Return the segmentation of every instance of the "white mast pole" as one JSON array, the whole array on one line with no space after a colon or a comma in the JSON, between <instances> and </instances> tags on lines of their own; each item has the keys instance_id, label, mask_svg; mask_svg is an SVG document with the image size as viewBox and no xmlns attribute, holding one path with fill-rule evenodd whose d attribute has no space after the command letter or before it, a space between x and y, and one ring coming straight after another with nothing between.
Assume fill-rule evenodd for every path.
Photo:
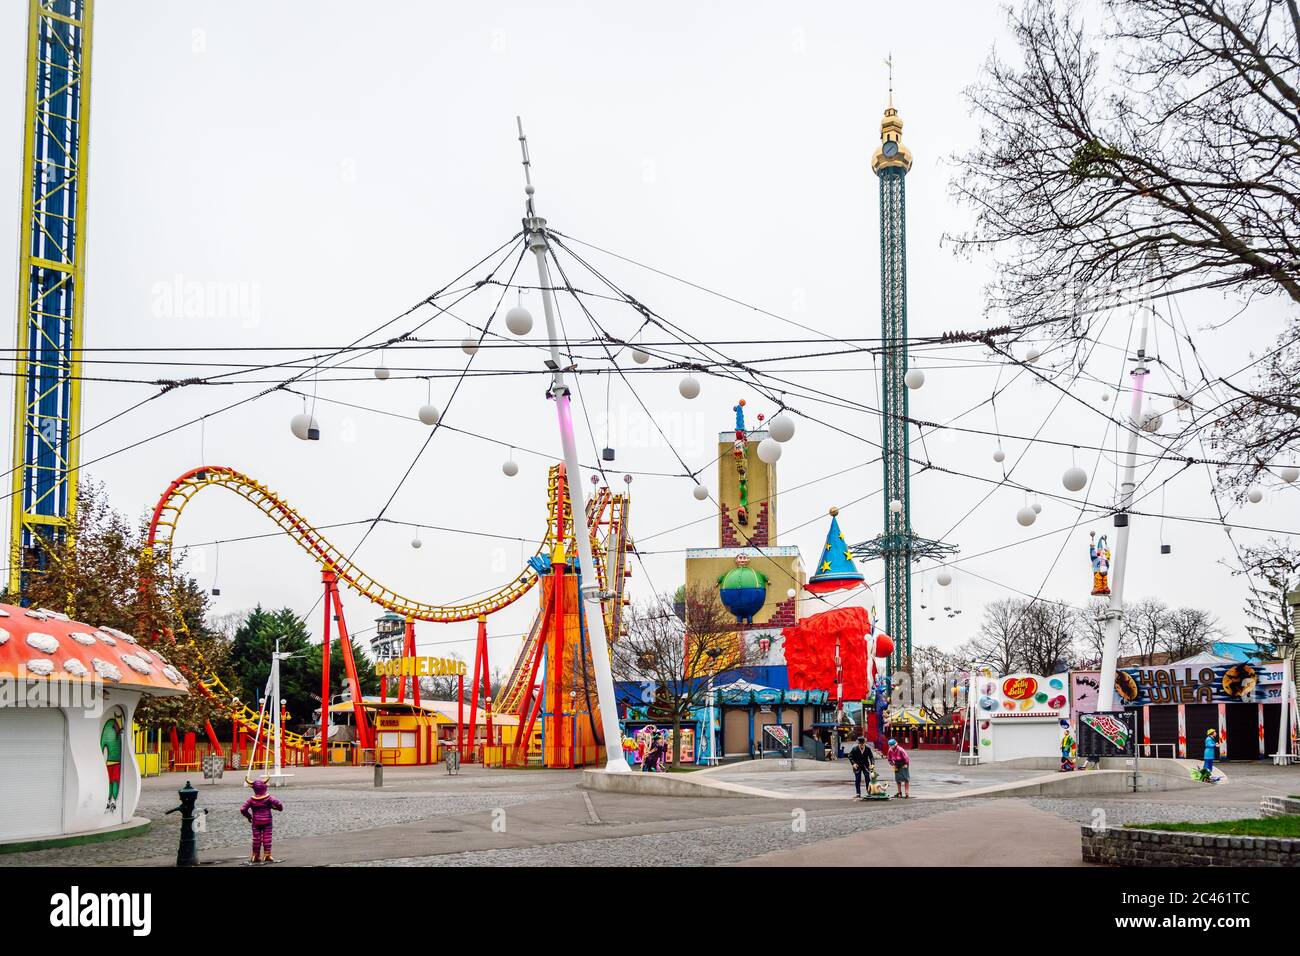
<instances>
[{"instance_id":1,"label":"white mast pole","mask_svg":"<svg viewBox=\"0 0 1300 956\"><path fill-rule=\"evenodd\" d=\"M535 254L551 356L549 366L552 372L550 395L555 403L566 471L573 525L582 573L581 599L586 602L585 622L591 641L591 651L607 758L606 773L631 772L621 750L621 732L617 712L601 596L591 549L585 496L581 481L571 410L570 393L564 378L559 349L552 289L547 261L548 245L545 219L536 215L530 173L530 161L521 119L517 119L526 180L526 215L523 221L524 231L529 250Z\"/></svg>"},{"instance_id":2,"label":"white mast pole","mask_svg":"<svg viewBox=\"0 0 1300 956\"><path fill-rule=\"evenodd\" d=\"M1144 380L1147 373L1145 350L1148 332L1148 313L1143 309L1135 366L1130 374L1133 381L1129 426L1130 431L1119 499L1116 510L1117 537L1112 566L1113 583L1105 616L1105 631L1098 697L1098 710L1103 712L1114 710L1114 691L1123 614L1123 590L1127 575L1127 559L1131 517L1128 512L1135 488L1136 453L1141 421Z\"/></svg>"},{"instance_id":3,"label":"white mast pole","mask_svg":"<svg viewBox=\"0 0 1300 956\"><path fill-rule=\"evenodd\" d=\"M282 769L282 728L281 724L282 708L280 702L281 693L280 684L280 641L277 637L273 657L270 678L271 687L269 696L272 709L273 726L275 739L274 752L274 769L271 779L275 784L280 781Z\"/></svg>"}]
</instances>

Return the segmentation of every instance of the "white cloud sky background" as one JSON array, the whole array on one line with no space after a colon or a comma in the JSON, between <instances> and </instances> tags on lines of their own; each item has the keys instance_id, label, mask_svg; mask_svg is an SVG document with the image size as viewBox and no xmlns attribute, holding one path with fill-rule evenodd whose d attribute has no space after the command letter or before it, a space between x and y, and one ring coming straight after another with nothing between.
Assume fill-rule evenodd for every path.
<instances>
[{"instance_id":1,"label":"white cloud sky background","mask_svg":"<svg viewBox=\"0 0 1300 956\"><path fill-rule=\"evenodd\" d=\"M960 95L995 42L1007 46L997 5L983 2L904 6L664 3L647 10L592 4L363 4L290 4L140 2L98 5L94 44L86 347L341 347L444 284L518 230L523 198L514 116L522 114L531 147L539 210L556 229L842 338L879 336L878 186L869 166L886 97L885 56L893 51L897 104L916 163L907 180L910 331L916 336L997 323L981 314L989 263L957 260L939 239L968 220L947 194L951 154L973 144L977 130ZM405 420L319 403L323 440L300 443L287 430L299 400L278 393L206 421L203 463L231 465L269 484L317 526L376 515L429 431L413 418L426 385L401 379L400 365L459 370L465 357L455 348L388 355L393 380L373 381L368 358L353 363L361 381L320 385L321 396L410 416ZM415 552L410 529L381 524L356 556L369 573L402 593L446 603L497 586L515 574L543 529L546 460L518 451L519 476L502 476L503 447L441 430L388 511L389 518L505 536L506 540L426 530ZM944 601L964 610L955 620L919 612L914 641L953 648L976 628L982 603L1021 591L1082 605L1088 598L1087 530L1110 530L1095 517L1077 527L964 563ZM1173 555L1160 557L1158 522L1135 517L1128 594L1208 607L1241 640L1244 583L1221 564L1231 550L1220 527L1166 520ZM712 505L694 501L686 478L637 477L631 527L645 554L631 581L637 597L683 581L682 548L717 545ZM584 248L581 253L640 300L702 339L810 338L805 332ZM445 418L456 427L559 456L554 414L540 375L468 379ZM310 608L320 592L318 569L287 539L223 545L217 613L254 606ZM753 391L710 377L694 403L679 398L674 372L631 380L692 469L707 464L740 396L754 413L775 411ZM798 544L809 564L822 546L828 506L839 504L845 536L863 541L881 527L878 464L780 496L781 544ZM121 511L144 514L175 475L201 463L197 425L88 467ZM239 385L181 388L85 438L84 462L266 388ZM25 6L9 2L0 39L0 128L10 132L0 156L0 222L17 223ZM1070 526L1078 511L1050 498L1032 529L1014 522L1023 494L1003 488L947 537L969 555ZM803 420L780 462L780 486L789 489L875 456L872 446ZM912 415L941 422L991 393L997 366L921 360L929 380L912 398ZM1272 343L1284 305L1263 301L1224 330L1195 333L1212 372L1234 373ZM611 389L615 472L680 472L620 380ZM924 535L942 535L993 486L933 472L913 480L913 527ZM177 542L198 543L270 531L260 513L214 489L187 510ZM876 406L869 357L857 354L807 363L771 362L806 384ZM238 284L253 312L184 318L158 304L175 281ZM1024 377L997 402L1003 433L1034 435L1058 393ZM1015 480L1057 495L1069 450L1004 440ZM996 479L992 437L957 435L926 440L936 464ZM1095 446L1106 433L1104 417L1067 399L1042 430L1042 437ZM152 386L89 382L83 393L85 427L152 393ZM1204 467L1171 482L1164 505L1170 515L1216 516ZM1231 520L1267 528L1296 527L1297 495L1274 482L1264 503L1232 512ZM1132 310L1112 316L1087 371L1119 383ZM472 656L474 624L418 626L422 651ZM876 417L799 400L791 404L875 441ZM540 369L541 352L516 349L480 353L473 368ZM1194 331L1237 308L1215 295L1179 301ZM101 365L86 373L154 379L221 370ZM490 634L518 635L536 606L532 595L489 621ZM631 310L600 302L592 308L613 335L631 335L639 321ZM604 420L605 377L581 380L590 415ZM353 631L368 627L378 611L349 592L345 603ZM420 333L458 343L467 327L443 316ZM823 345L738 348L738 358L780 357ZM520 642L506 635L492 642L493 664L508 668ZM482 293L456 313L481 323L496 295ZM1089 496L1109 499L1116 469L1105 460ZM197 578L211 587L215 552L195 550ZM1150 351L1174 362L1171 335L1160 326ZM560 302L572 335L589 331L572 303ZM361 538L358 525L328 534L347 550ZM987 405L958 424L993 430ZM1097 408L1104 387L1081 383L1077 393ZM579 414L580 457L597 460ZM452 379L437 378L432 398L445 406ZM7 269L0 297L13 303L15 270ZM246 362L251 352L207 355L211 361ZM17 229L0 248L16 263ZM153 360L193 360L192 354L161 352ZM1158 369L1150 389L1173 388ZM943 356L985 358L974 348Z\"/></svg>"}]
</instances>

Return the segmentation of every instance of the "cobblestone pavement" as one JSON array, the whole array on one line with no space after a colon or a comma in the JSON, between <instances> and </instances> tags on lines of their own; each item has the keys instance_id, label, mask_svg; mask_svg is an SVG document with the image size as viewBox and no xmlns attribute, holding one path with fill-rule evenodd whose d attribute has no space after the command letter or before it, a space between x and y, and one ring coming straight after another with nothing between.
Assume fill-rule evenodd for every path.
<instances>
[{"instance_id":1,"label":"cobblestone pavement","mask_svg":"<svg viewBox=\"0 0 1300 956\"><path fill-rule=\"evenodd\" d=\"M960 803L934 804L900 801L880 808L854 804L855 812L807 812L804 831L796 831L793 820L771 820L616 838L600 838L598 828L593 828L591 839L537 846L370 861L360 866L532 866L660 866L669 867L723 865L742 861L772 851L788 849L953 810Z\"/></svg>"},{"instance_id":2,"label":"cobblestone pavement","mask_svg":"<svg viewBox=\"0 0 1300 956\"><path fill-rule=\"evenodd\" d=\"M578 791L579 774L565 771L490 771L468 766L457 778L432 768L389 768L383 789L374 788L370 770L313 768L296 773L287 787L274 791L287 808L276 820L276 841L291 861L304 865L493 866L659 866L726 865L986 803L976 798L941 801L909 800L875 804L811 800L801 807L798 794L784 800L741 798L661 798ZM1108 826L1149 821L1208 820L1258 816L1262 794L1300 792L1300 769L1228 764L1229 784L1188 790L1073 798L1024 798L1023 803L1076 823L1093 823L1100 809ZM146 781L137 813L154 821L148 834L105 843L0 856L0 866L110 865L128 863L165 866L174 859L179 831L179 816L164 814L175 805L183 774ZM210 810L198 847L205 862L232 866L244 855L250 829L237 810L249 793L236 774L216 784L199 783L199 806ZM494 833L495 811L513 807L506 833ZM864 841L863 863L870 864L870 841Z\"/></svg>"},{"instance_id":3,"label":"cobblestone pavement","mask_svg":"<svg viewBox=\"0 0 1300 956\"><path fill-rule=\"evenodd\" d=\"M287 808L275 818L276 842L286 838L365 830L451 814L482 812L548 798L573 788L575 776L551 777L535 772L499 772L497 777L482 778L483 771L448 779L428 773L421 777L404 777L389 771L390 786L376 790L372 784L318 782L318 775L310 775L311 782L272 790ZM135 815L149 818L153 825L146 834L108 842L20 853L0 854L0 867L113 864L155 856L174 855L179 841L179 814L165 814L178 803L177 790L185 781L184 775L174 774L146 781ZM249 844L251 829L238 810L250 794L236 775L227 775L221 784L194 783L201 792L196 806L210 810L204 821L207 830L198 834L199 851Z\"/></svg>"}]
</instances>

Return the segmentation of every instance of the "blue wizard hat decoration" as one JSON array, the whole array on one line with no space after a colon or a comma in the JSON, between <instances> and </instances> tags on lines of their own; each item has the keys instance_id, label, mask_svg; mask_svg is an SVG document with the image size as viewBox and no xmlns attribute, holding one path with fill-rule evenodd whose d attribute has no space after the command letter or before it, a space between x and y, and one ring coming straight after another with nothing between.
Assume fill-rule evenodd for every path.
<instances>
[{"instance_id":1,"label":"blue wizard hat decoration","mask_svg":"<svg viewBox=\"0 0 1300 956\"><path fill-rule=\"evenodd\" d=\"M856 568L847 544L838 524L838 508L830 508L831 522L824 548L817 560L817 569L804 587L813 594L823 594L860 585L864 582L864 577Z\"/></svg>"}]
</instances>

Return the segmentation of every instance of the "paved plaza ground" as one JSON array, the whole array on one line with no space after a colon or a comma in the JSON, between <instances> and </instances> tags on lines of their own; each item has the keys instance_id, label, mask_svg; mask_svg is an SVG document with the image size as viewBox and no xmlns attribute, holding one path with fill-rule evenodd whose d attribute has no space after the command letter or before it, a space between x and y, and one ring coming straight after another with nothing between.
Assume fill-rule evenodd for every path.
<instances>
[{"instance_id":1,"label":"paved plaza ground","mask_svg":"<svg viewBox=\"0 0 1300 956\"><path fill-rule=\"evenodd\" d=\"M1107 825L1160 820L1214 820L1257 816L1262 795L1300 793L1300 768L1277 768L1267 764L1225 764L1229 783L1186 790L1076 798L964 798L964 792L1042 772L958 766L952 752L913 753L913 799L862 803L853 801L849 764L802 764L792 772L752 763L708 771L768 789L788 787L782 798L649 796L584 791L577 771L489 770L469 765L452 777L442 767L386 768L384 788L375 789L368 768L305 768L276 792L287 808L275 821L275 853L291 865L496 866L634 865L1080 865L1079 824L1104 813ZM121 865L167 866L174 863L179 829L178 814L166 816L188 775L172 774L147 780L137 813L154 821L145 835L100 844L0 855L0 866ZM249 829L237 810L248 794L239 774L228 774L218 784L193 779L200 792L198 806L210 810L198 845L204 865L234 866L247 857Z\"/></svg>"}]
</instances>

